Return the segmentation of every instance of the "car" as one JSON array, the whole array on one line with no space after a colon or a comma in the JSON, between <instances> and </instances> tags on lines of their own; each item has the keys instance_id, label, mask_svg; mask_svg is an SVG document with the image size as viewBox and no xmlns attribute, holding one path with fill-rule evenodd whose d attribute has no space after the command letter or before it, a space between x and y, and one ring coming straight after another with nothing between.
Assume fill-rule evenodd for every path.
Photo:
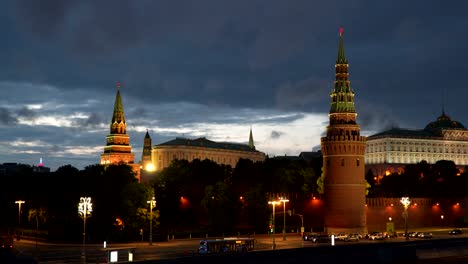
<instances>
[{"instance_id":1,"label":"car","mask_svg":"<svg viewBox=\"0 0 468 264\"><path fill-rule=\"evenodd\" d=\"M312 241L313 236L315 236L318 234L308 233L304 233L303 238L304 241Z\"/></svg>"},{"instance_id":2,"label":"car","mask_svg":"<svg viewBox=\"0 0 468 264\"><path fill-rule=\"evenodd\" d=\"M310 241L314 242L315 243L322 243L331 242L331 239L329 235L327 234L317 234L319 235L315 235L311 237Z\"/></svg>"},{"instance_id":3,"label":"car","mask_svg":"<svg viewBox=\"0 0 468 264\"><path fill-rule=\"evenodd\" d=\"M9 250L14 248L13 238L5 236L6 237L0 237L0 241L1 249L4 250Z\"/></svg>"},{"instance_id":4,"label":"car","mask_svg":"<svg viewBox=\"0 0 468 264\"><path fill-rule=\"evenodd\" d=\"M370 241L371 240L381 240L385 238L384 234L380 232L373 232L371 233L370 233L368 237Z\"/></svg>"},{"instance_id":5,"label":"car","mask_svg":"<svg viewBox=\"0 0 468 264\"><path fill-rule=\"evenodd\" d=\"M349 242L355 242L360 240L360 238L359 234L351 234L347 235L345 239L344 240L344 241Z\"/></svg>"},{"instance_id":6,"label":"car","mask_svg":"<svg viewBox=\"0 0 468 264\"><path fill-rule=\"evenodd\" d=\"M361 234L357 233L352 233L348 235L351 236L356 236L360 239L364 238L363 237Z\"/></svg>"},{"instance_id":7,"label":"car","mask_svg":"<svg viewBox=\"0 0 468 264\"><path fill-rule=\"evenodd\" d=\"M338 240L343 241L349 236L343 233L338 233L340 234L335 234L334 236L335 240Z\"/></svg>"},{"instance_id":8,"label":"car","mask_svg":"<svg viewBox=\"0 0 468 264\"><path fill-rule=\"evenodd\" d=\"M459 235L463 233L464 232L460 229L452 229L454 230L450 230L449 233L451 235Z\"/></svg>"},{"instance_id":9,"label":"car","mask_svg":"<svg viewBox=\"0 0 468 264\"><path fill-rule=\"evenodd\" d=\"M417 237L420 238L432 238L432 233L428 232L421 232L419 233L418 233Z\"/></svg>"}]
</instances>

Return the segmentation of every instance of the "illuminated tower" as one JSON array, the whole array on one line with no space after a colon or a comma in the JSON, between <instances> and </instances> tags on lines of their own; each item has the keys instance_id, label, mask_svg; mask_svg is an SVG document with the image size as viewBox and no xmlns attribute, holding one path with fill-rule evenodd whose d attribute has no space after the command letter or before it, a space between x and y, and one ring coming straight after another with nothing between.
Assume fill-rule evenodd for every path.
<instances>
[{"instance_id":1,"label":"illuminated tower","mask_svg":"<svg viewBox=\"0 0 468 264\"><path fill-rule=\"evenodd\" d=\"M115 101L112 119L110 126L110 134L106 138L106 145L104 148L104 152L101 156L101 164L117 164L121 163L130 164L134 164L134 155L131 151L131 147L129 143L130 138L128 134L126 134L126 123L124 115L124 111L121 97L120 92L120 82L118 82L117 87L118 88Z\"/></svg>"},{"instance_id":2,"label":"illuminated tower","mask_svg":"<svg viewBox=\"0 0 468 264\"><path fill-rule=\"evenodd\" d=\"M354 93L350 85L347 60L344 53L343 40L343 31L340 27L339 51L335 67L335 76L334 87L330 95L331 99L331 107L329 113L329 126L327 126L326 136L321 138L321 147L323 155L325 220L325 228L329 234L345 232L367 233L366 221L365 198L366 187L365 182L364 158L366 142L366 137L360 135L360 127L356 122L357 115L354 104Z\"/></svg>"},{"instance_id":3,"label":"illuminated tower","mask_svg":"<svg viewBox=\"0 0 468 264\"><path fill-rule=\"evenodd\" d=\"M142 153L142 157L141 164L143 169L146 170L150 171L154 170L154 167L152 161L151 152L152 146L152 142L149 134L147 130L144 140L144 143Z\"/></svg>"}]
</instances>

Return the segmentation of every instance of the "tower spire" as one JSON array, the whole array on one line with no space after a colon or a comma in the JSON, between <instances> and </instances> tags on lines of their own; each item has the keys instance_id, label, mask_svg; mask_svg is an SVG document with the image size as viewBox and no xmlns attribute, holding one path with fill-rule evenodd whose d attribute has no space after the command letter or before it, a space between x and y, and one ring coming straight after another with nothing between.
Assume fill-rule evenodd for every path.
<instances>
[{"instance_id":1,"label":"tower spire","mask_svg":"<svg viewBox=\"0 0 468 264\"><path fill-rule=\"evenodd\" d=\"M255 150L255 148L252 132L252 127L250 127L249 142L249 147L254 150Z\"/></svg>"},{"instance_id":2,"label":"tower spire","mask_svg":"<svg viewBox=\"0 0 468 264\"><path fill-rule=\"evenodd\" d=\"M346 58L344 53L343 34L343 29L341 26L340 31L338 54L335 66L335 77L334 88L330 94L331 98L331 104L330 113L355 113L354 100L354 93L350 85L348 69L348 62Z\"/></svg>"},{"instance_id":3,"label":"tower spire","mask_svg":"<svg viewBox=\"0 0 468 264\"><path fill-rule=\"evenodd\" d=\"M339 32L340 39L339 42L339 47L337 59L336 64L346 64L348 63L346 58L345 55L344 51L343 36L343 27L340 27Z\"/></svg>"},{"instance_id":4,"label":"tower spire","mask_svg":"<svg viewBox=\"0 0 468 264\"><path fill-rule=\"evenodd\" d=\"M121 97L120 92L120 82L118 82L117 85L117 92L114 105L113 115L110 127L110 130L111 134L125 134L126 132L126 124L124 115L124 111Z\"/></svg>"}]
</instances>

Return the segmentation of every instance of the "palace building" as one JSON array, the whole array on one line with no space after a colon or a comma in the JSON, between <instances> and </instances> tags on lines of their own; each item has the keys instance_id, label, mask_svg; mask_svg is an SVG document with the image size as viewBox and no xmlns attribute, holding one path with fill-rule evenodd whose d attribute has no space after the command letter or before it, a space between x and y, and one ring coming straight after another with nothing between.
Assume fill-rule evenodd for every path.
<instances>
[{"instance_id":1,"label":"palace building","mask_svg":"<svg viewBox=\"0 0 468 264\"><path fill-rule=\"evenodd\" d=\"M468 131L460 122L453 120L442 111L442 115L438 117L435 121L429 123L424 129L416 130L394 128L368 137L366 152L365 157L367 170L372 170L373 174L379 179L386 175L393 173L401 173L406 165L419 163L424 160L430 164L433 164L440 160L451 160L459 167L463 167L468 165Z\"/></svg>"},{"instance_id":2,"label":"palace building","mask_svg":"<svg viewBox=\"0 0 468 264\"><path fill-rule=\"evenodd\" d=\"M330 95L331 99L331 105L329 113L329 124L326 130L326 136L321 138L321 150L323 155L324 193L324 224L326 232L330 234L343 233L367 233L367 225L365 205L366 186L365 181L365 159L366 137L360 135L360 127L356 121L357 115L354 104L355 94L349 82L348 62L345 56L343 42L343 32L340 28L339 48L335 68L335 76L334 87Z\"/></svg>"},{"instance_id":3,"label":"palace building","mask_svg":"<svg viewBox=\"0 0 468 264\"><path fill-rule=\"evenodd\" d=\"M144 145L142 159L142 167L148 171L160 171L169 166L173 160L180 160L184 159L190 161L197 159L202 160L208 159L219 164L228 165L234 168L240 159L249 159L255 162L260 161L264 161L266 157L264 153L255 149L252 133L250 129L249 144L245 144L226 142L217 142L209 140L203 137L195 139L177 138L151 147L151 139L147 133L144 140Z\"/></svg>"},{"instance_id":4,"label":"palace building","mask_svg":"<svg viewBox=\"0 0 468 264\"><path fill-rule=\"evenodd\" d=\"M106 145L104 148L104 153L101 153L100 164L104 165L115 164L120 164L122 163L127 164L133 168L133 170L137 175L138 181L140 178L140 165L134 163L134 153L132 153L132 149L130 143L130 138L126 131L126 123L124 114L124 110L122 100L120 93L120 81L117 85L117 92L115 100L113 114L110 126L110 133L106 137Z\"/></svg>"}]
</instances>

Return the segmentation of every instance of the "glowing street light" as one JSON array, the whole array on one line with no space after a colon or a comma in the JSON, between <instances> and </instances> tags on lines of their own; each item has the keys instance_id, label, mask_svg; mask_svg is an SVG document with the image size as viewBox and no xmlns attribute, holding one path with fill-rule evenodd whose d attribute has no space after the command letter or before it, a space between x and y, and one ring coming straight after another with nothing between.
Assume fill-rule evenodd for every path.
<instances>
[{"instance_id":1,"label":"glowing street light","mask_svg":"<svg viewBox=\"0 0 468 264\"><path fill-rule=\"evenodd\" d=\"M275 206L278 204L280 204L280 201L269 201L268 204L271 204L273 207L273 213L272 226L273 230L272 243L272 249L274 249L276 248L275 235Z\"/></svg>"},{"instance_id":2,"label":"glowing street light","mask_svg":"<svg viewBox=\"0 0 468 264\"><path fill-rule=\"evenodd\" d=\"M289 202L289 200L284 198L280 198L279 202L283 202L283 208L284 212L283 213L284 217L283 222L283 240L286 240L286 232L285 225L286 227L285 222L286 217L285 204L287 202Z\"/></svg>"},{"instance_id":3,"label":"glowing street light","mask_svg":"<svg viewBox=\"0 0 468 264\"><path fill-rule=\"evenodd\" d=\"M149 241L149 245L152 245L152 221L153 209L156 205L156 202L155 197L151 197L153 198L149 201L146 202L150 204L150 230Z\"/></svg>"},{"instance_id":4,"label":"glowing street light","mask_svg":"<svg viewBox=\"0 0 468 264\"><path fill-rule=\"evenodd\" d=\"M408 207L411 203L411 200L410 202L409 197L402 197L400 201L403 205L405 210L404 210L405 228L405 234L406 240L409 240L408 233L408 210L407 212Z\"/></svg>"},{"instance_id":5,"label":"glowing street light","mask_svg":"<svg viewBox=\"0 0 468 264\"><path fill-rule=\"evenodd\" d=\"M18 204L18 210L19 208L18 215L18 225L20 225L21 213L21 205L26 202L22 200L18 200L14 202L17 204Z\"/></svg>"},{"instance_id":6,"label":"glowing street light","mask_svg":"<svg viewBox=\"0 0 468 264\"><path fill-rule=\"evenodd\" d=\"M83 219L83 242L82 257L84 262L86 262L86 248L85 244L86 238L86 221L87 217L91 214L92 210L92 208L91 197L81 197L80 200L78 207L78 211L80 215Z\"/></svg>"}]
</instances>

